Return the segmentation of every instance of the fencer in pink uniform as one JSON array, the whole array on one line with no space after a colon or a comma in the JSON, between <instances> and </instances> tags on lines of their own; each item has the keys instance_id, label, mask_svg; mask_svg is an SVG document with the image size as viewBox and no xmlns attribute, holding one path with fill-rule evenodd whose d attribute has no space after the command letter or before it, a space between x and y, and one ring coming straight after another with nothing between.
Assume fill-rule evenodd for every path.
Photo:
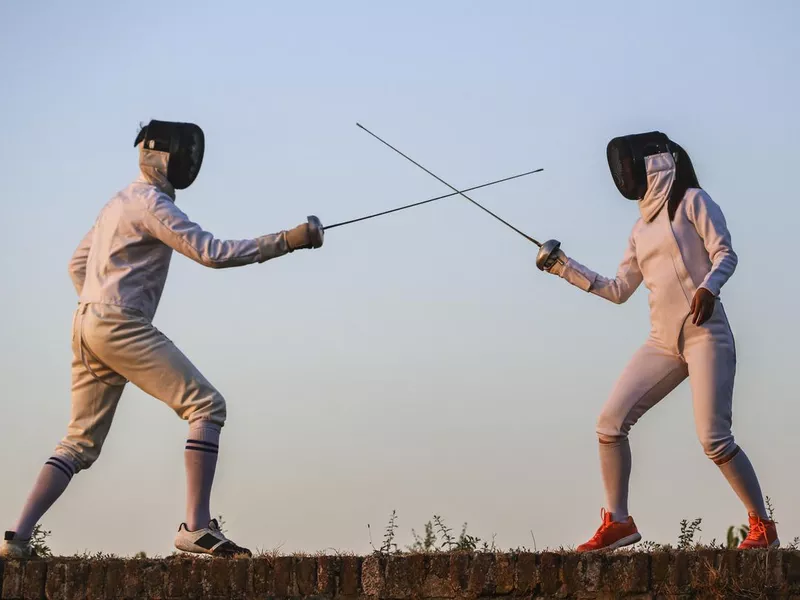
<instances>
[{"instance_id":1,"label":"fencer in pink uniform","mask_svg":"<svg viewBox=\"0 0 800 600\"><path fill-rule=\"evenodd\" d=\"M641 214L633 228L625 255L614 278L605 278L565 255L556 241L546 243L537 257L538 268L561 277L578 288L618 304L625 303L643 282L649 293L651 328L648 338L623 371L600 414L597 424L601 467L607 500L600 527L590 540L577 548L581 551L619 548L642 539L628 509L628 489L632 462L628 434L637 420L688 377L691 388L697 435L706 455L718 466L747 509L751 531L740 548L779 546L775 523L769 520L755 470L732 434L732 406L736 361L734 337L720 297L721 289L734 272L738 261L722 210L700 186L687 152L659 131L616 138L608 144L607 153L612 176L622 195L637 202Z\"/></svg>"}]
</instances>

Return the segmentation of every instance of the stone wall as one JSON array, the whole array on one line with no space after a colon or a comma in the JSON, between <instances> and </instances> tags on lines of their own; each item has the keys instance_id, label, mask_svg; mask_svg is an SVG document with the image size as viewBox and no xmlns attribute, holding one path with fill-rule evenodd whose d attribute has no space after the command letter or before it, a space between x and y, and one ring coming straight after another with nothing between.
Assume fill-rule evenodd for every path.
<instances>
[{"instance_id":1,"label":"stone wall","mask_svg":"<svg viewBox=\"0 0 800 600\"><path fill-rule=\"evenodd\" d=\"M690 552L619 553L586 555L553 553L525 554L415 554L392 556L292 556L234 560L173 558L157 560L95 559L52 559L27 562L0 562L0 599L96 600L146 598L180 600L194 598L224 599L397 600L441 600L523 598L789 598L800 600L800 550L747 551L702 550Z\"/></svg>"}]
</instances>

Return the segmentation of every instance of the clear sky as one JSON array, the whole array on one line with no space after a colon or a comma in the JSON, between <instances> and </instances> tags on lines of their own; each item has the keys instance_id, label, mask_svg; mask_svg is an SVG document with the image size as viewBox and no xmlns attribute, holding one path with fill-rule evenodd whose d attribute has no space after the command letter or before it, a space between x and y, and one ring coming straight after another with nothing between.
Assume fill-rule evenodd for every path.
<instances>
[{"instance_id":1,"label":"clear sky","mask_svg":"<svg viewBox=\"0 0 800 600\"><path fill-rule=\"evenodd\" d=\"M613 275L639 211L619 195L608 173L604 146L615 135L660 129L688 148L702 184L726 213L740 265L722 294L739 346L733 432L758 469L765 493L774 499L782 540L800 535L798 356L797 278L794 271L800 203L792 181L798 156L800 89L800 4L793 2L364 2L164 2L0 3L0 194L3 240L0 310L2 395L0 525L11 526L41 465L65 432L70 406L70 326L76 298L65 268L73 250L106 200L138 174L133 144L139 122L155 118L198 122L206 132L207 150L200 177L177 201L190 217L220 237L243 238L290 228L312 213L329 223L445 193L448 189L359 130L360 121L455 185L466 187L541 166L543 173L476 193L475 197L538 239L559 238L568 254L604 274ZM214 272L176 255L156 321L229 400L212 510L223 514L234 540L250 547L365 552L396 508L402 546L434 513L502 546L551 546L578 544L595 532L604 500L596 457L595 418L621 369L649 332L646 289L619 308L535 269L535 247L460 198L330 231L323 248L244 268ZM133 388L126 391L101 459L78 477L44 521L57 552L168 553L184 509L183 446L187 426L159 402ZM634 428L631 509L646 540L675 543L681 518L703 517L702 539L723 538L728 525L745 521L747 515L695 438L688 384L684 384Z\"/></svg>"}]
</instances>

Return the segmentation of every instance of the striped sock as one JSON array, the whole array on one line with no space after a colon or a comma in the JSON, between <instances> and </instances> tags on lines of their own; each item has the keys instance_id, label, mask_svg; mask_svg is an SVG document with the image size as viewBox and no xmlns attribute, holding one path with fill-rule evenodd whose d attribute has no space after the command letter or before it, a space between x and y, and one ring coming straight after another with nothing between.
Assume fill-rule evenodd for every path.
<instances>
[{"instance_id":1,"label":"striped sock","mask_svg":"<svg viewBox=\"0 0 800 600\"><path fill-rule=\"evenodd\" d=\"M218 455L219 439L221 428L207 421L200 421L191 425L185 448L185 463L187 482L187 494L186 525L191 532L207 527L211 519L210 508L210 498Z\"/></svg>"},{"instance_id":2,"label":"striped sock","mask_svg":"<svg viewBox=\"0 0 800 600\"><path fill-rule=\"evenodd\" d=\"M22 513L14 529L16 539L29 539L36 525L53 504L64 492L76 471L74 464L66 457L53 455L47 460L41 471L27 500Z\"/></svg>"}]
</instances>

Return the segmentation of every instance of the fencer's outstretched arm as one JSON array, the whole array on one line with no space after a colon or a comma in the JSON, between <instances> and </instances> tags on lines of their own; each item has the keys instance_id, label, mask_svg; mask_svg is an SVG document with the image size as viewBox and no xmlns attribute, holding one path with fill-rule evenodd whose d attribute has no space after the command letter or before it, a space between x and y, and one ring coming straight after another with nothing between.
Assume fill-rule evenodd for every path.
<instances>
[{"instance_id":1,"label":"fencer's outstretched arm","mask_svg":"<svg viewBox=\"0 0 800 600\"><path fill-rule=\"evenodd\" d=\"M738 262L738 258L732 247L730 233L724 216L721 209L704 190L697 190L697 193L688 194L684 199L688 218L693 223L698 234L702 239L711 263L711 269L700 286L707 289L715 296L719 295L722 287L735 271Z\"/></svg>"},{"instance_id":2,"label":"fencer's outstretched arm","mask_svg":"<svg viewBox=\"0 0 800 600\"><path fill-rule=\"evenodd\" d=\"M205 266L216 269L240 266L264 261L284 255L291 250L287 240L287 232L284 231L247 240L220 240L194 222L169 199L164 195L158 194L148 203L143 221L144 225L152 235L180 253Z\"/></svg>"},{"instance_id":3,"label":"fencer's outstretched arm","mask_svg":"<svg viewBox=\"0 0 800 600\"><path fill-rule=\"evenodd\" d=\"M86 273L86 267L94 230L94 225L85 235L74 252L69 262L68 268L71 279L79 297L83 289Z\"/></svg>"},{"instance_id":4,"label":"fencer's outstretched arm","mask_svg":"<svg viewBox=\"0 0 800 600\"><path fill-rule=\"evenodd\" d=\"M633 236L631 236L626 251L617 271L615 278L611 279L602 276L574 260L567 258L564 264L557 274L570 283L583 290L594 294L617 304L625 303L642 283L643 277L636 256Z\"/></svg>"}]
</instances>

